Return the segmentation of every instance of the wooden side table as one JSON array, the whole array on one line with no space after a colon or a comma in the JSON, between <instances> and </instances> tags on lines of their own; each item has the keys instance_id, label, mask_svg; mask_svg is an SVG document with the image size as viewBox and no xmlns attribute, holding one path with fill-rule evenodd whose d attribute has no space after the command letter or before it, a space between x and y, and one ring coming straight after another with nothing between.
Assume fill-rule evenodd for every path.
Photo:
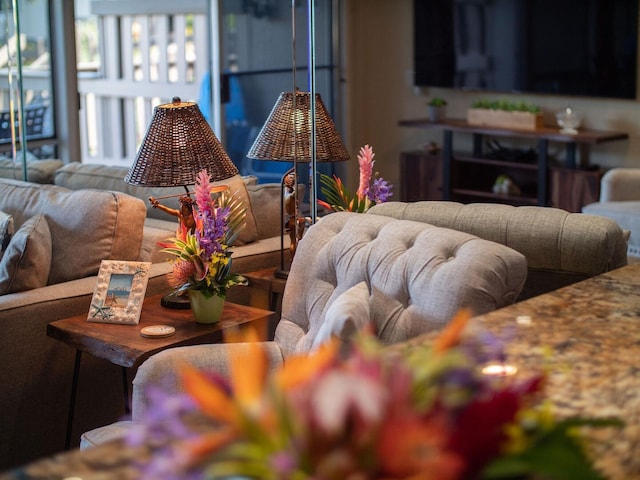
<instances>
[{"instance_id":1,"label":"wooden side table","mask_svg":"<svg viewBox=\"0 0 640 480\"><path fill-rule=\"evenodd\" d=\"M180 346L222 342L224 330L251 324L266 331L275 316L274 312L252 307L226 302L220 322L212 325L205 325L196 323L190 310L167 309L161 306L160 301L163 295L156 295L145 298L138 325L128 325L87 322L87 313L53 322L47 325L47 335L74 347L76 351L69 408L65 446L69 448L70 444L81 357L84 351L122 367L125 408L129 414L129 393L126 369L130 367L138 367L145 359L164 349ZM175 334L162 338L148 338L141 336L140 329L152 325L168 325L175 328Z\"/></svg>"},{"instance_id":2,"label":"wooden side table","mask_svg":"<svg viewBox=\"0 0 640 480\"><path fill-rule=\"evenodd\" d=\"M250 305L254 307L271 310L280 314L282 299L286 283L286 279L278 278L274 276L276 268L268 268L261 270L255 271L243 274L249 281L249 285Z\"/></svg>"}]
</instances>

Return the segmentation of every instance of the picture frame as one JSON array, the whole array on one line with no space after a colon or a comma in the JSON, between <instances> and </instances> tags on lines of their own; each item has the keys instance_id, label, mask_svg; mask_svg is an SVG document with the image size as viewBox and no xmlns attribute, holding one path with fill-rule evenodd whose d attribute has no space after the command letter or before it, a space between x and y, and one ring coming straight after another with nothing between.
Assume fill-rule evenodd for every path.
<instances>
[{"instance_id":1,"label":"picture frame","mask_svg":"<svg viewBox=\"0 0 640 480\"><path fill-rule=\"evenodd\" d=\"M90 322L134 325L138 324L148 282L151 262L102 260L87 319Z\"/></svg>"}]
</instances>

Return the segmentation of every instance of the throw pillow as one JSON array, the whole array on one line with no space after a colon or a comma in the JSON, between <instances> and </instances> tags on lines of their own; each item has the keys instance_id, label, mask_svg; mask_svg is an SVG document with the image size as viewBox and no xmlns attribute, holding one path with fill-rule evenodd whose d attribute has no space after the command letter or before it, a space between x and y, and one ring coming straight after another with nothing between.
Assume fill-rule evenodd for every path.
<instances>
[{"instance_id":1,"label":"throw pillow","mask_svg":"<svg viewBox=\"0 0 640 480\"><path fill-rule=\"evenodd\" d=\"M215 185L227 185L229 188L231 193L238 192L238 199L245 205L247 210L245 227L240 232L236 244L245 244L255 241L258 237L258 233L257 226L253 211L252 206L246 185L241 175L237 174L231 178L212 183Z\"/></svg>"},{"instance_id":2,"label":"throw pillow","mask_svg":"<svg viewBox=\"0 0 640 480\"><path fill-rule=\"evenodd\" d=\"M349 343L358 331L362 330L370 321L369 290L366 282L363 281L345 291L336 298L331 304L327 310L324 320L316 336L313 341L311 350L314 350L334 336L338 336L343 343Z\"/></svg>"},{"instance_id":3,"label":"throw pillow","mask_svg":"<svg viewBox=\"0 0 640 480\"><path fill-rule=\"evenodd\" d=\"M0 211L0 259L7 246L14 231L13 222L13 218L10 214Z\"/></svg>"},{"instance_id":4,"label":"throw pillow","mask_svg":"<svg viewBox=\"0 0 640 480\"><path fill-rule=\"evenodd\" d=\"M0 295L39 288L46 285L50 270L52 251L52 245L50 231L46 219L41 213L26 221L12 237L0 262Z\"/></svg>"}]
</instances>

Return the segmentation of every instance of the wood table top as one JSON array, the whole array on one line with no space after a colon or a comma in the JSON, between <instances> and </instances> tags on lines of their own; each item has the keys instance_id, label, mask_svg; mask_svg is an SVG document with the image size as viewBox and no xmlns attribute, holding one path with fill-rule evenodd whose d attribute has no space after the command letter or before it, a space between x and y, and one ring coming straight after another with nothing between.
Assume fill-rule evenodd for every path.
<instances>
[{"instance_id":1,"label":"wood table top","mask_svg":"<svg viewBox=\"0 0 640 480\"><path fill-rule=\"evenodd\" d=\"M49 323L47 327L47 335L70 345L79 350L107 360L117 365L128 367L136 366L153 354L170 347L208 343L222 342L224 330L250 323L256 324L261 328L266 327L266 323L271 320L274 312L227 302L225 304L220 322L210 325L196 323L191 310L169 309L160 305L161 295L146 297L141 313L139 325L130 325L88 322L87 313ZM147 338L140 335L141 328L152 325L168 325L175 328L175 334L164 338Z\"/></svg>"}]
</instances>

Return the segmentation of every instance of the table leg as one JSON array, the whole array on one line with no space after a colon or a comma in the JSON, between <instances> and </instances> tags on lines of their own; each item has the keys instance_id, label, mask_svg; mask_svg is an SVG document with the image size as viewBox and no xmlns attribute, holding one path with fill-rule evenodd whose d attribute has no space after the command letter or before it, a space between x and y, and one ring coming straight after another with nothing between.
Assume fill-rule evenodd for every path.
<instances>
[{"instance_id":1,"label":"table leg","mask_svg":"<svg viewBox=\"0 0 640 480\"><path fill-rule=\"evenodd\" d=\"M128 385L127 370L125 366L121 367L122 371L123 392L124 396L124 406L126 415L129 415L131 412L131 405L129 396Z\"/></svg>"},{"instance_id":2,"label":"table leg","mask_svg":"<svg viewBox=\"0 0 640 480\"><path fill-rule=\"evenodd\" d=\"M82 352L80 350L76 350L72 383L71 391L68 414L66 435L65 440L65 449L68 450L70 449L71 441L72 429L76 398L80 364Z\"/></svg>"}]
</instances>

